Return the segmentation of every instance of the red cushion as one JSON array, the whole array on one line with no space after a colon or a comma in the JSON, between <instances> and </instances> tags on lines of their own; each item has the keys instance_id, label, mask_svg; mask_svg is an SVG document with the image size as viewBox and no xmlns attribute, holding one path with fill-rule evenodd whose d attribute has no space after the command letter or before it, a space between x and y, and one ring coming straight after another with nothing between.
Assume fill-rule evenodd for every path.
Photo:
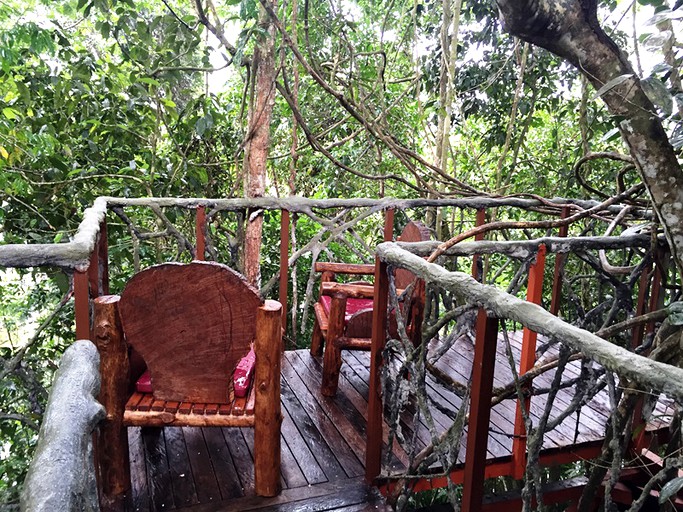
<instances>
[{"instance_id":1,"label":"red cushion","mask_svg":"<svg viewBox=\"0 0 683 512\"><path fill-rule=\"evenodd\" d=\"M240 397L245 397L251 385L255 366L255 353L252 346L248 354L241 359L234 371L233 380L235 396ZM150 371L146 370L136 382L136 391L142 393L153 393Z\"/></svg>"},{"instance_id":2,"label":"red cushion","mask_svg":"<svg viewBox=\"0 0 683 512\"><path fill-rule=\"evenodd\" d=\"M254 372L256 355L252 344L252 346L248 354L240 360L234 371L233 378L233 384L235 396L241 398L246 396L251 384Z\"/></svg>"},{"instance_id":3,"label":"red cushion","mask_svg":"<svg viewBox=\"0 0 683 512\"><path fill-rule=\"evenodd\" d=\"M149 370L145 370L145 371L137 381L136 384L136 391L142 393L152 393L153 391L151 382L151 378Z\"/></svg>"},{"instance_id":4,"label":"red cushion","mask_svg":"<svg viewBox=\"0 0 683 512\"><path fill-rule=\"evenodd\" d=\"M367 309L372 309L374 300L370 299L348 298L346 304L345 321L349 320L351 316L359 311ZM329 315L331 304L331 296L323 295L320 300L327 314Z\"/></svg>"}]
</instances>

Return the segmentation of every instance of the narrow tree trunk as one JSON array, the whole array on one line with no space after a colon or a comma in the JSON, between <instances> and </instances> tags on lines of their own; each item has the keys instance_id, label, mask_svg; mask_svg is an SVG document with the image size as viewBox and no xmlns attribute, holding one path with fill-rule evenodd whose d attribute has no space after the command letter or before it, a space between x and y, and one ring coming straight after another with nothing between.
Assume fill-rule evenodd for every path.
<instances>
[{"instance_id":1,"label":"narrow tree trunk","mask_svg":"<svg viewBox=\"0 0 683 512\"><path fill-rule=\"evenodd\" d=\"M581 71L600 93L611 113L618 119L622 135L628 145L660 219L679 270L683 271L683 172L654 107L642 89L639 79L625 56L597 23L597 0L496 0L506 30L524 40L545 48L566 59Z\"/></svg>"},{"instance_id":2,"label":"narrow tree trunk","mask_svg":"<svg viewBox=\"0 0 683 512\"><path fill-rule=\"evenodd\" d=\"M270 143L270 125L274 102L275 80L274 27L266 10L260 7L259 23L263 33L258 42L254 53L253 68L255 75L254 92L250 106L248 127L245 148L245 196L249 198L262 197L265 191L267 160ZM260 252L263 218L262 214L250 215L247 220L244 256L244 270L247 280L257 287L260 280ZM274 11L277 7L276 0L269 0L269 5Z\"/></svg>"}]
</instances>

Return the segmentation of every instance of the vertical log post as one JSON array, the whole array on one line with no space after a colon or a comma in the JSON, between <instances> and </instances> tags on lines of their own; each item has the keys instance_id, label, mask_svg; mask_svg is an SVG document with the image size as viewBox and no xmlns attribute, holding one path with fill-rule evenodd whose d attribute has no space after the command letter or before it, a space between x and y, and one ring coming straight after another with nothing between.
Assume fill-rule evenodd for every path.
<instances>
[{"instance_id":1,"label":"vertical log post","mask_svg":"<svg viewBox=\"0 0 683 512\"><path fill-rule=\"evenodd\" d=\"M321 393L325 396L332 397L336 395L338 384L340 370L342 362L340 349L337 342L344 334L345 315L347 299L346 295L342 293L335 293L331 299L330 311L328 323L327 338L327 343L325 344Z\"/></svg>"},{"instance_id":2,"label":"vertical log post","mask_svg":"<svg viewBox=\"0 0 683 512\"><path fill-rule=\"evenodd\" d=\"M107 295L94 299L94 340L100 355L100 364L101 386L98 399L106 411L106 417L100 427L97 437L96 449L100 488L100 503L103 511L122 511L124 494L130 486L130 471L127 430L123 423L123 417L127 396L130 371L127 346L123 334L118 307L119 295Z\"/></svg>"},{"instance_id":3,"label":"vertical log post","mask_svg":"<svg viewBox=\"0 0 683 512\"><path fill-rule=\"evenodd\" d=\"M475 279L480 282L484 281L483 280L483 268L481 259L481 255L475 254L472 259L472 274ZM475 223L475 227L483 226L486 222L486 210L482 208L477 210L476 215ZM484 233L479 234L475 235L475 241L479 241L484 239Z\"/></svg>"},{"instance_id":4,"label":"vertical log post","mask_svg":"<svg viewBox=\"0 0 683 512\"><path fill-rule=\"evenodd\" d=\"M260 496L275 496L281 491L280 474L280 429L282 420L280 396L280 379L282 334L281 321L281 303L271 300L266 300L264 305L259 308L256 320L257 324L255 346L256 357L255 378L255 394L254 460L255 468L255 493Z\"/></svg>"},{"instance_id":5,"label":"vertical log post","mask_svg":"<svg viewBox=\"0 0 683 512\"><path fill-rule=\"evenodd\" d=\"M383 234L385 243L393 240L394 225L395 211L393 208L388 208L385 213L384 228Z\"/></svg>"},{"instance_id":6,"label":"vertical log post","mask_svg":"<svg viewBox=\"0 0 683 512\"><path fill-rule=\"evenodd\" d=\"M105 217L100 224L99 248L98 255L99 287L98 292L98 296L109 294L108 258L108 239L106 217Z\"/></svg>"},{"instance_id":7,"label":"vertical log post","mask_svg":"<svg viewBox=\"0 0 683 512\"><path fill-rule=\"evenodd\" d=\"M196 241L195 260L201 261L205 261L206 237L206 209L204 205L199 205L197 208L195 221Z\"/></svg>"},{"instance_id":8,"label":"vertical log post","mask_svg":"<svg viewBox=\"0 0 683 512\"><path fill-rule=\"evenodd\" d=\"M368 408L367 435L366 447L365 476L367 482L372 483L379 474L381 467L381 458L383 423L383 411L381 381L382 354L386 343L389 282L387 271L387 264L376 258L374 282L375 281L372 332Z\"/></svg>"},{"instance_id":9,"label":"vertical log post","mask_svg":"<svg viewBox=\"0 0 683 512\"><path fill-rule=\"evenodd\" d=\"M526 465L526 427L524 421L524 413L528 414L530 407L530 398L526 397L523 402L518 401L515 419L512 453L513 475L514 479L520 479L524 476ZM536 260L530 267L527 291L527 301L536 304L541 305L546 249L545 245L541 244L538 249ZM525 327L523 331L523 337L520 361L519 375L522 375L532 368L535 362L535 356L537 333ZM526 391L530 388L530 382L522 388Z\"/></svg>"},{"instance_id":10,"label":"vertical log post","mask_svg":"<svg viewBox=\"0 0 683 512\"><path fill-rule=\"evenodd\" d=\"M76 339L91 339L90 326L89 281L89 277L87 271L83 272L76 270L73 275L73 284L74 290Z\"/></svg>"},{"instance_id":11,"label":"vertical log post","mask_svg":"<svg viewBox=\"0 0 683 512\"><path fill-rule=\"evenodd\" d=\"M635 315L640 316L650 311L654 311L657 307L661 285L661 273L658 265L655 264L654 271L652 264L644 269L640 277L638 296ZM648 447L648 440L645 423L643 417L643 398L641 397L636 404L632 416L632 423L631 430L634 437L632 445L634 451L639 457L641 450ZM641 325L633 327L631 345L633 350L642 344L645 332L651 333L656 325L652 322L645 326ZM650 295L648 302L648 288L651 287L649 295Z\"/></svg>"},{"instance_id":12,"label":"vertical log post","mask_svg":"<svg viewBox=\"0 0 683 512\"><path fill-rule=\"evenodd\" d=\"M551 294L551 303L549 311L553 314L557 316L559 311L561 298L562 288L561 273L562 267L568 255L564 253L556 253L555 258L553 278L553 286ZM560 227L558 233L558 237L567 237L568 233L568 225L565 224ZM564 219L569 216L569 207L563 207L561 213L561 218Z\"/></svg>"},{"instance_id":13,"label":"vertical log post","mask_svg":"<svg viewBox=\"0 0 683 512\"><path fill-rule=\"evenodd\" d=\"M489 317L484 309L480 308L478 314L476 325L475 351L472 374L472 384L466 453L463 487L463 496L461 510L465 512L477 512L481 509L484 493L484 483L493 381L495 366L498 326L498 319L494 317Z\"/></svg>"},{"instance_id":14,"label":"vertical log post","mask_svg":"<svg viewBox=\"0 0 683 512\"><path fill-rule=\"evenodd\" d=\"M100 249L102 242L99 234L93 250L90 254L88 270L87 271L89 287L89 297L93 299L100 295L101 288L99 256Z\"/></svg>"},{"instance_id":15,"label":"vertical log post","mask_svg":"<svg viewBox=\"0 0 683 512\"><path fill-rule=\"evenodd\" d=\"M279 292L279 301L282 306L282 328L285 332L287 328L288 292L288 282L289 268L288 263L290 239L290 212L282 208L281 213L280 238L280 269ZM284 343L282 349L284 352Z\"/></svg>"},{"instance_id":16,"label":"vertical log post","mask_svg":"<svg viewBox=\"0 0 683 512\"><path fill-rule=\"evenodd\" d=\"M316 318L312 335L311 342L310 352L312 356L317 357L323 355L323 351L325 344L325 340L328 335L327 331L324 336L321 326L320 326ZM322 284L326 282L333 282L336 278L336 273L329 271L323 271L321 277L320 295L322 295Z\"/></svg>"}]
</instances>

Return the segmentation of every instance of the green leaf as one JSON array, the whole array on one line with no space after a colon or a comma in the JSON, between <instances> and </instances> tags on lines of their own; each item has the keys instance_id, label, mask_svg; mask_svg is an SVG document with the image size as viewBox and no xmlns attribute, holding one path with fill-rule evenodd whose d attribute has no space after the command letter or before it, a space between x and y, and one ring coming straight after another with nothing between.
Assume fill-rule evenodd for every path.
<instances>
[{"instance_id":1,"label":"green leaf","mask_svg":"<svg viewBox=\"0 0 683 512\"><path fill-rule=\"evenodd\" d=\"M653 104L658 107L668 116L672 115L673 109L673 98L672 96L662 81L653 77L649 77L641 81L641 84L645 93Z\"/></svg>"},{"instance_id":2,"label":"green leaf","mask_svg":"<svg viewBox=\"0 0 683 512\"><path fill-rule=\"evenodd\" d=\"M681 488L683 488L683 477L677 477L668 482L662 489L660 493L659 500L660 504L664 503L671 498L676 495Z\"/></svg>"},{"instance_id":3,"label":"green leaf","mask_svg":"<svg viewBox=\"0 0 683 512\"><path fill-rule=\"evenodd\" d=\"M7 119L14 120L20 119L20 112L10 107L4 107L2 111L3 114Z\"/></svg>"},{"instance_id":4,"label":"green leaf","mask_svg":"<svg viewBox=\"0 0 683 512\"><path fill-rule=\"evenodd\" d=\"M593 96L591 99L591 101L596 99L612 89L623 83L628 80L636 76L633 74L625 74L618 76L604 84Z\"/></svg>"}]
</instances>

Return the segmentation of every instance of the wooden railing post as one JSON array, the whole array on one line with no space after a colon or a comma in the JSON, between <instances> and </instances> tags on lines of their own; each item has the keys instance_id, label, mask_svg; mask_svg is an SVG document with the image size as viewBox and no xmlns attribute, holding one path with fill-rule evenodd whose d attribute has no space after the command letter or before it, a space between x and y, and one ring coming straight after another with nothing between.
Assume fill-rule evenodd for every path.
<instances>
[{"instance_id":1,"label":"wooden railing post","mask_svg":"<svg viewBox=\"0 0 683 512\"><path fill-rule=\"evenodd\" d=\"M255 402L254 449L255 493L260 496L275 496L281 491L280 474L281 459L280 450L280 429L282 421L280 390L282 330L281 325L281 303L271 300L266 300L264 305L258 309L255 348L256 356L255 379L254 383L256 396Z\"/></svg>"},{"instance_id":2,"label":"wooden railing post","mask_svg":"<svg viewBox=\"0 0 683 512\"><path fill-rule=\"evenodd\" d=\"M566 253L556 253L555 258L553 278L553 287L551 293L551 302L549 311L556 316L559 311L562 291L561 272L563 264L567 257ZM558 233L558 237L567 237L568 233L568 225L567 224L560 226ZM568 207L562 207L561 218L564 219L568 217L570 212Z\"/></svg>"},{"instance_id":3,"label":"wooden railing post","mask_svg":"<svg viewBox=\"0 0 683 512\"><path fill-rule=\"evenodd\" d=\"M372 343L371 348L367 430L365 476L367 482L371 484L381 471L381 460L383 421L383 408L381 394L381 378L382 354L386 342L389 281L387 273L387 264L376 258L374 283L375 281L372 332Z\"/></svg>"},{"instance_id":4,"label":"wooden railing post","mask_svg":"<svg viewBox=\"0 0 683 512\"><path fill-rule=\"evenodd\" d=\"M385 215L383 237L385 242L393 241L395 210L392 208L390 208L385 211Z\"/></svg>"},{"instance_id":5,"label":"wooden railing post","mask_svg":"<svg viewBox=\"0 0 683 512\"><path fill-rule=\"evenodd\" d=\"M73 275L75 321L76 339L91 339L90 326L89 278L87 271L83 272L76 270Z\"/></svg>"},{"instance_id":6,"label":"wooden railing post","mask_svg":"<svg viewBox=\"0 0 683 512\"><path fill-rule=\"evenodd\" d=\"M285 332L287 328L288 292L288 284L289 268L288 263L290 239L290 211L282 209L281 213L280 238L280 270L279 293L279 301L282 306L282 328ZM282 348L284 349L284 344Z\"/></svg>"},{"instance_id":7,"label":"wooden railing post","mask_svg":"<svg viewBox=\"0 0 683 512\"><path fill-rule=\"evenodd\" d=\"M206 209L204 205L198 205L196 211L195 226L196 240L195 260L201 261L205 261L206 237Z\"/></svg>"},{"instance_id":8,"label":"wooden railing post","mask_svg":"<svg viewBox=\"0 0 683 512\"><path fill-rule=\"evenodd\" d=\"M472 275L477 281L482 282L483 278L483 268L481 256L477 254L472 257ZM482 208L477 210L476 215L475 223L475 227L483 226L486 222L486 210ZM480 233L475 236L475 241L479 241L484 239L484 233Z\"/></svg>"},{"instance_id":9,"label":"wooden railing post","mask_svg":"<svg viewBox=\"0 0 683 512\"><path fill-rule=\"evenodd\" d=\"M121 510L124 492L130 487L130 474L127 430L123 423L123 417L128 391L130 369L128 355L128 349L123 334L118 307L119 295L107 295L94 299L94 340L100 355L101 388L98 400L105 407L106 417L99 430L96 449L100 485L101 489L100 502L103 511Z\"/></svg>"},{"instance_id":10,"label":"wooden railing post","mask_svg":"<svg viewBox=\"0 0 683 512\"><path fill-rule=\"evenodd\" d=\"M324 355L323 370L321 392L324 396L335 397L337 390L340 370L342 362L341 357L341 349L336 345L336 341L343 336L344 332L345 316L347 297L344 293L338 292L331 296L330 312L328 321L327 340L324 350Z\"/></svg>"},{"instance_id":11,"label":"wooden railing post","mask_svg":"<svg viewBox=\"0 0 683 512\"><path fill-rule=\"evenodd\" d=\"M498 319L494 317L489 317L485 309L479 308L476 326L475 350L472 373L472 383L466 452L463 487L463 496L461 510L465 512L477 512L481 509L484 492L484 484L489 428L491 402L496 354L498 327Z\"/></svg>"},{"instance_id":12,"label":"wooden railing post","mask_svg":"<svg viewBox=\"0 0 683 512\"><path fill-rule=\"evenodd\" d=\"M654 264L644 268L639 281L639 289L635 315L640 316L656 309L661 288L661 272L658 265ZM632 425L631 427L634 437L632 446L639 457L641 450L648 447L647 433L645 427L645 423L643 419L643 399L641 397L636 404L632 417ZM645 332L651 333L654 329L654 322L650 322L646 326L642 325L633 327L631 345L633 349L641 345L643 341ZM648 287L650 296L648 302Z\"/></svg>"},{"instance_id":13,"label":"wooden railing post","mask_svg":"<svg viewBox=\"0 0 683 512\"><path fill-rule=\"evenodd\" d=\"M524 476L526 465L526 428L524 420L524 415L529 413L530 407L530 398L526 397L522 402L518 401L514 429L514 434L512 450L513 478L520 479ZM536 261L530 266L527 290L527 301L536 304L540 305L542 297L543 282L546 250L545 245L540 245L536 257ZM537 333L525 327L523 331L523 337L520 361L519 375L521 376L532 368L535 362L535 357ZM524 388L529 390L531 386L529 382Z\"/></svg>"}]
</instances>

